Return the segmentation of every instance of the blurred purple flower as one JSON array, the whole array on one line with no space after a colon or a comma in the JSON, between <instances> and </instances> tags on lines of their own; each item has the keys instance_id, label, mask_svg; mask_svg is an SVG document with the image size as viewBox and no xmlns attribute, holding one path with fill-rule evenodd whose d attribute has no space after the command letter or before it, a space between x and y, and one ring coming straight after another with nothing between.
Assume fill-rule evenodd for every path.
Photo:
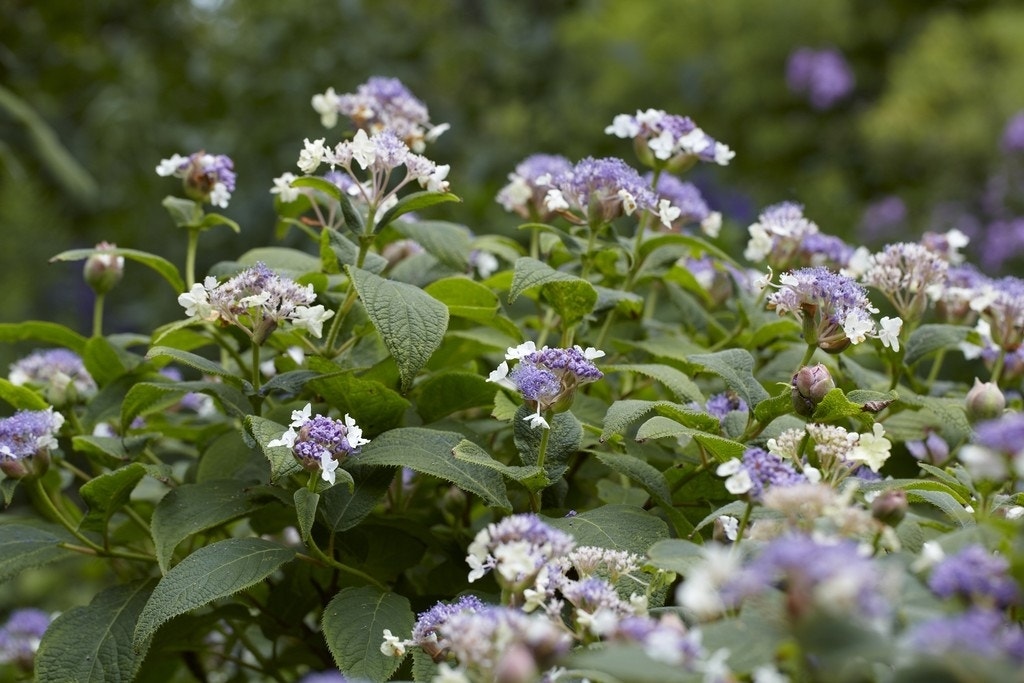
<instances>
[{"instance_id":1,"label":"blurred purple flower","mask_svg":"<svg viewBox=\"0 0 1024 683\"><path fill-rule=\"evenodd\" d=\"M1007 123L1004 129L1001 141L1001 147L1003 152L1008 154L1013 153L1024 152L1024 110L1016 113Z\"/></svg>"},{"instance_id":2,"label":"blurred purple flower","mask_svg":"<svg viewBox=\"0 0 1024 683\"><path fill-rule=\"evenodd\" d=\"M840 51L833 48L818 50L804 47L796 50L789 57L786 74L787 85L793 93L806 95L812 107L819 110L828 110L853 92L855 80L852 70Z\"/></svg>"}]
</instances>

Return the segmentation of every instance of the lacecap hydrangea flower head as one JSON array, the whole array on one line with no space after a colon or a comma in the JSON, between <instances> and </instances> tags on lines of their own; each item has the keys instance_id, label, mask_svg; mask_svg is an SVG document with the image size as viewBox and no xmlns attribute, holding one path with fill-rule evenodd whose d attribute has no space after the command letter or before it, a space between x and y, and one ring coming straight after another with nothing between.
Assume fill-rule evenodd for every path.
<instances>
[{"instance_id":1,"label":"lacecap hydrangea flower head","mask_svg":"<svg viewBox=\"0 0 1024 683\"><path fill-rule=\"evenodd\" d=\"M49 463L49 452L58 446L56 438L64 421L64 416L51 407L45 410L22 410L9 417L0 419L0 468L9 478L22 478L30 474L39 474L45 471Z\"/></svg>"},{"instance_id":2,"label":"lacecap hydrangea flower head","mask_svg":"<svg viewBox=\"0 0 1024 683\"><path fill-rule=\"evenodd\" d=\"M637 110L635 115L621 114L614 117L612 124L605 128L605 133L624 139L633 139L637 154L642 163L650 167L667 169L673 172L682 172L699 161L726 165L736 155L728 146L715 140L695 124L689 117L669 114L662 109Z\"/></svg>"},{"instance_id":3,"label":"lacecap hydrangea flower head","mask_svg":"<svg viewBox=\"0 0 1024 683\"><path fill-rule=\"evenodd\" d=\"M165 177L171 176L182 178L186 196L200 203L208 203L221 208L227 208L231 195L235 188L236 178L233 168L233 161L227 155L213 155L200 151L187 156L176 154L162 160L156 168L156 174Z\"/></svg>"},{"instance_id":4,"label":"lacecap hydrangea flower head","mask_svg":"<svg viewBox=\"0 0 1024 683\"><path fill-rule=\"evenodd\" d=\"M312 284L303 286L290 279L276 274L263 263L258 263L220 284L212 275L178 297L178 302L190 317L209 322L219 321L239 327L257 344L261 344L280 325L287 323L294 329L302 330L317 338L321 337L323 323L334 315L334 311L326 310L323 305L312 305L316 297Z\"/></svg>"},{"instance_id":5,"label":"lacecap hydrangea flower head","mask_svg":"<svg viewBox=\"0 0 1024 683\"><path fill-rule=\"evenodd\" d=\"M336 471L340 463L348 457L358 454L360 447L370 442L362 436L362 431L348 413L342 421L321 415L312 415L312 404L308 404L301 410L292 411L292 421L288 429L281 437L268 443L267 447L288 447L305 469L312 471L320 471L322 479L332 485L336 483Z\"/></svg>"},{"instance_id":6,"label":"lacecap hydrangea flower head","mask_svg":"<svg viewBox=\"0 0 1024 683\"><path fill-rule=\"evenodd\" d=\"M533 427L550 428L543 414L549 411L562 412L569 408L578 386L601 379L604 375L591 361L606 354L590 346L586 349L576 346L566 349L544 347L538 351L534 342L530 341L515 347L508 348L504 361L487 377L489 381L519 392L523 398L534 406L537 412L525 418ZM508 360L517 360L516 367L510 370Z\"/></svg>"},{"instance_id":7,"label":"lacecap hydrangea flower head","mask_svg":"<svg viewBox=\"0 0 1024 683\"><path fill-rule=\"evenodd\" d=\"M87 401L97 393L98 388L79 355L67 349L60 348L37 351L11 364L8 379L13 385L30 387L41 390L47 402L58 407Z\"/></svg>"}]
</instances>

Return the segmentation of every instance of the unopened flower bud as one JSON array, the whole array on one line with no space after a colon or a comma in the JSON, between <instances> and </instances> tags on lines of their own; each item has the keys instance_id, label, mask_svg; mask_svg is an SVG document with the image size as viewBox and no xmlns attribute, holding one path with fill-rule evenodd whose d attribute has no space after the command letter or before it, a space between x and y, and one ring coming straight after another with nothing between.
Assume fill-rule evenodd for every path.
<instances>
[{"instance_id":1,"label":"unopened flower bud","mask_svg":"<svg viewBox=\"0 0 1024 683\"><path fill-rule=\"evenodd\" d=\"M906 514L908 507L907 493L901 489L891 489L881 493L872 502L871 506L872 516L877 520L891 527L897 526Z\"/></svg>"},{"instance_id":2,"label":"unopened flower bud","mask_svg":"<svg viewBox=\"0 0 1024 683\"><path fill-rule=\"evenodd\" d=\"M108 292L119 283L123 276L125 258L114 253L117 244L102 242L95 246L96 252L87 258L83 270L83 276L85 281L97 294L102 295Z\"/></svg>"},{"instance_id":3,"label":"unopened flower bud","mask_svg":"<svg viewBox=\"0 0 1024 683\"><path fill-rule=\"evenodd\" d=\"M494 674L496 683L526 683L537 680L538 671L533 655L527 647L521 644L514 644L504 652L497 664Z\"/></svg>"},{"instance_id":4,"label":"unopened flower bud","mask_svg":"<svg viewBox=\"0 0 1024 683\"><path fill-rule=\"evenodd\" d=\"M793 377L791 383L792 389L791 393L794 408L798 414L805 416L813 415L815 409L829 391L835 388L835 384L825 364L818 364L814 366L803 366Z\"/></svg>"},{"instance_id":5,"label":"unopened flower bud","mask_svg":"<svg viewBox=\"0 0 1024 683\"><path fill-rule=\"evenodd\" d=\"M966 414L971 423L997 418L1002 414L1006 405L1005 397L997 385L991 382L982 383L976 377L974 385L966 397Z\"/></svg>"}]
</instances>

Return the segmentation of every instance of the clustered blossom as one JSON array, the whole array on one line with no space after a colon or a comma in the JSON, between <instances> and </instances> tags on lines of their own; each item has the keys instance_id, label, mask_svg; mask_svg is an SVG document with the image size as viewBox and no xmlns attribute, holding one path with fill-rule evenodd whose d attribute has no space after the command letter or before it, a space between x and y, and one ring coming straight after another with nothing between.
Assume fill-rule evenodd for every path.
<instances>
[{"instance_id":1,"label":"clustered blossom","mask_svg":"<svg viewBox=\"0 0 1024 683\"><path fill-rule=\"evenodd\" d=\"M1009 476L1024 477L1024 413L1014 412L1008 413L997 419L981 422L975 426L972 442L961 447L957 453L957 457L975 479L998 482L1005 480Z\"/></svg>"},{"instance_id":2,"label":"clustered blossom","mask_svg":"<svg viewBox=\"0 0 1024 683\"><path fill-rule=\"evenodd\" d=\"M614 117L612 124L605 128L605 133L624 139L633 139L641 159L657 159L649 162L651 166L664 165L686 166L697 161L710 162L726 166L736 154L729 147L708 135L688 117L669 114L662 110L648 109L637 111L635 115L621 114Z\"/></svg>"},{"instance_id":3,"label":"clustered blossom","mask_svg":"<svg viewBox=\"0 0 1024 683\"><path fill-rule=\"evenodd\" d=\"M524 399L534 404L536 412L525 418L533 427L550 428L542 413L550 410L566 409L578 386L602 379L603 373L592 363L594 359L604 356L604 352L590 347L583 349L578 346L566 349L544 347L538 351L532 341L507 349L505 360L489 375L488 380L510 389L519 391ZM508 360L518 360L516 367L510 373Z\"/></svg>"},{"instance_id":4,"label":"clustered blossom","mask_svg":"<svg viewBox=\"0 0 1024 683\"><path fill-rule=\"evenodd\" d=\"M1008 154L1017 153L1024 151L1024 111L1019 111L1006 123L1001 140L1001 147L1003 152Z\"/></svg>"},{"instance_id":5,"label":"clustered blossom","mask_svg":"<svg viewBox=\"0 0 1024 683\"><path fill-rule=\"evenodd\" d=\"M787 594L786 606L792 618L801 618L816 609L843 615L856 615L872 622L883 620L891 613L890 588L886 576L870 558L859 551L857 543L844 539L823 541L801 534L789 534L774 539L765 546L757 557L736 574L723 588L726 604L737 604L743 599L763 592L774 586L780 586Z\"/></svg>"},{"instance_id":6,"label":"clustered blossom","mask_svg":"<svg viewBox=\"0 0 1024 683\"><path fill-rule=\"evenodd\" d=\"M379 210L396 202L398 190L415 181L428 192L447 193L449 185L446 179L450 169L449 165L439 165L418 153L414 153L394 130L383 129L370 135L360 129L351 140L343 141L332 148L325 145L325 139L305 140L297 164L300 170L308 175L317 171L323 163L329 165L332 171L341 168L352 182L347 184L347 193L361 198L366 204ZM393 176L399 168L404 168L404 177L393 183ZM283 191L275 180L275 187L279 194ZM360 178L361 173L369 176L364 180Z\"/></svg>"},{"instance_id":7,"label":"clustered blossom","mask_svg":"<svg viewBox=\"0 0 1024 683\"><path fill-rule=\"evenodd\" d=\"M14 664L25 669L30 669L43 636L51 623L51 616L41 610L33 608L23 608L12 611L4 625L0 629L0 664Z\"/></svg>"},{"instance_id":8,"label":"clustered blossom","mask_svg":"<svg viewBox=\"0 0 1024 683\"><path fill-rule=\"evenodd\" d=\"M507 211L513 212L525 219L544 221L549 220L555 214L545 206L545 198L552 185L553 179L571 171L573 166L569 160L562 155L536 154L528 157L519 163L513 172L508 175L509 183L498 192L496 200Z\"/></svg>"},{"instance_id":9,"label":"clustered blossom","mask_svg":"<svg viewBox=\"0 0 1024 683\"><path fill-rule=\"evenodd\" d=\"M967 653L987 659L1006 658L1017 664L1024 664L1024 632L1019 623L1010 623L1002 613L989 609L974 607L960 614L940 617L920 622L912 627L903 639L909 649L925 654L942 657L947 656L957 657Z\"/></svg>"},{"instance_id":10,"label":"clustered blossom","mask_svg":"<svg viewBox=\"0 0 1024 683\"><path fill-rule=\"evenodd\" d=\"M965 547L954 555L947 556L933 568L928 579L928 586L938 596L946 598L957 596L980 606L1004 608L1018 603L1020 596L1019 587L1009 574L1009 564L1008 560L990 552L981 545L974 544Z\"/></svg>"},{"instance_id":11,"label":"clustered blossom","mask_svg":"<svg viewBox=\"0 0 1024 683\"><path fill-rule=\"evenodd\" d=\"M0 460L19 460L46 452L57 447L56 437L64 421L63 415L51 407L44 410L22 410L9 417L0 419Z\"/></svg>"},{"instance_id":12,"label":"clustered blossom","mask_svg":"<svg viewBox=\"0 0 1024 683\"><path fill-rule=\"evenodd\" d=\"M679 214L671 223L670 227L674 229L693 224L698 224L703 232L711 237L717 237L721 228L722 216L720 212L712 211L704 199L699 189L692 183L681 181L674 175L663 173L658 178L654 189L658 196L660 201L667 200L670 206L678 210ZM644 177L649 183L654 181L653 174L648 174Z\"/></svg>"},{"instance_id":13,"label":"clustered blossom","mask_svg":"<svg viewBox=\"0 0 1024 683\"><path fill-rule=\"evenodd\" d=\"M776 455L759 448L751 448L746 450L742 458L734 458L720 465L715 472L720 476L726 476L726 489L735 495L748 494L752 500L760 500L768 487L786 487L808 482L807 476L797 471L792 465Z\"/></svg>"},{"instance_id":14,"label":"clustered blossom","mask_svg":"<svg viewBox=\"0 0 1024 683\"><path fill-rule=\"evenodd\" d=\"M704 409L706 412L720 420L724 419L732 411L748 412L748 406L746 402L734 392L722 392L709 397L705 404Z\"/></svg>"},{"instance_id":15,"label":"clustered blossom","mask_svg":"<svg viewBox=\"0 0 1024 683\"><path fill-rule=\"evenodd\" d=\"M213 155L200 151L186 157L176 154L162 160L156 168L157 174L164 177L172 176L182 178L186 193L190 198L222 208L227 208L232 193L235 189L236 176L232 159L225 155Z\"/></svg>"},{"instance_id":16,"label":"clustered blossom","mask_svg":"<svg viewBox=\"0 0 1024 683\"><path fill-rule=\"evenodd\" d=\"M879 338L884 346L899 350L898 335L903 323L900 318L883 317L880 321L880 328L877 332L871 315L878 310L872 306L863 287L849 277L820 266L800 269L781 275L781 287L767 296L768 307L781 315L791 312L804 321L805 340L830 353L838 353L851 344L858 344L870 336Z\"/></svg>"},{"instance_id":17,"label":"clustered blossom","mask_svg":"<svg viewBox=\"0 0 1024 683\"><path fill-rule=\"evenodd\" d=\"M941 287L945 283L949 266L948 262L934 251L920 244L903 242L887 245L884 250L871 256L866 270L861 277L862 282L881 291L892 303L902 318L914 320L922 318L927 302L927 292L936 286Z\"/></svg>"},{"instance_id":18,"label":"clustered blossom","mask_svg":"<svg viewBox=\"0 0 1024 683\"><path fill-rule=\"evenodd\" d=\"M347 413L343 421L320 415L312 415L312 404L307 404L302 410L292 411L292 421L288 429L281 437L268 443L267 447L288 447L304 468L312 471L320 470L322 479L332 485L336 483L336 471L341 461L358 453L361 447L370 441L362 437L362 430Z\"/></svg>"},{"instance_id":19,"label":"clustered blossom","mask_svg":"<svg viewBox=\"0 0 1024 683\"><path fill-rule=\"evenodd\" d=\"M316 298L312 284L303 286L290 279L276 274L261 261L220 284L211 276L193 286L190 291L179 295L178 302L185 309L186 315L210 322L219 321L242 328L257 343L261 343L281 324L287 322L295 329L303 330L317 338L321 337L323 324L335 314L321 305L311 305Z\"/></svg>"},{"instance_id":20,"label":"clustered blossom","mask_svg":"<svg viewBox=\"0 0 1024 683\"><path fill-rule=\"evenodd\" d=\"M813 266L829 266L833 268L846 268L854 257L855 250L837 237L822 234L816 223L805 217L801 203L786 201L767 206L759 215L757 221L748 227L749 239L743 256L752 263L766 261L774 268L790 268L798 265Z\"/></svg>"},{"instance_id":21,"label":"clustered blossom","mask_svg":"<svg viewBox=\"0 0 1024 683\"><path fill-rule=\"evenodd\" d=\"M468 579L472 582L482 577L493 568L500 579L510 585L524 585L530 583L544 565L553 560L568 554L575 546L575 542L571 536L546 525L535 514L521 514L507 517L500 522L490 524L478 533L469 547L466 561L471 569Z\"/></svg>"},{"instance_id":22,"label":"clustered blossom","mask_svg":"<svg viewBox=\"0 0 1024 683\"><path fill-rule=\"evenodd\" d=\"M629 217L638 210L656 212L665 226L669 228L678 215L678 210L666 200L658 201L657 196L636 170L619 158L611 157L597 159L589 157L577 163L572 169L552 178L552 187L545 196L544 205L547 211L560 214L577 223L604 224L624 215Z\"/></svg>"},{"instance_id":23,"label":"clustered blossom","mask_svg":"<svg viewBox=\"0 0 1024 683\"><path fill-rule=\"evenodd\" d=\"M328 128L336 126L339 113L351 119L355 126L372 134L386 130L392 131L414 151L421 152L425 147L425 143L434 141L449 128L448 124L431 125L428 109L399 79L375 76L357 87L356 92L338 95L332 87L322 94L313 95L312 106L321 117L321 123Z\"/></svg>"},{"instance_id":24,"label":"clustered blossom","mask_svg":"<svg viewBox=\"0 0 1024 683\"><path fill-rule=\"evenodd\" d=\"M806 95L812 107L819 110L828 110L848 96L854 90L855 80L852 70L840 51L833 49L816 50L804 47L798 49L791 54L787 63L786 80L789 88L793 93Z\"/></svg>"},{"instance_id":25,"label":"clustered blossom","mask_svg":"<svg viewBox=\"0 0 1024 683\"><path fill-rule=\"evenodd\" d=\"M60 406L89 400L97 393L98 388L94 380L85 367L81 357L70 350L58 348L34 352L10 365L8 380L14 385L41 389L46 400L53 405Z\"/></svg>"}]
</instances>

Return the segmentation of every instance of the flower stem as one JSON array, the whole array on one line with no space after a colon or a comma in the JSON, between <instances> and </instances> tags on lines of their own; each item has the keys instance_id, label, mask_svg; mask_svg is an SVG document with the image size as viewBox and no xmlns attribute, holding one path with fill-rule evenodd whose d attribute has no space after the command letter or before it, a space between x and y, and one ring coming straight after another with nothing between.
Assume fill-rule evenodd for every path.
<instances>
[{"instance_id":1,"label":"flower stem","mask_svg":"<svg viewBox=\"0 0 1024 683\"><path fill-rule=\"evenodd\" d=\"M798 370L803 367L807 366L807 365L811 360L817 348L817 344L808 344L808 347L797 369Z\"/></svg>"},{"instance_id":2,"label":"flower stem","mask_svg":"<svg viewBox=\"0 0 1024 683\"><path fill-rule=\"evenodd\" d=\"M538 449L537 464L538 467L543 468L545 460L547 446L551 429L543 429Z\"/></svg>"},{"instance_id":3,"label":"flower stem","mask_svg":"<svg viewBox=\"0 0 1024 683\"><path fill-rule=\"evenodd\" d=\"M738 546L742 539L750 518L753 507L753 501L749 500L748 501L742 517L739 523L735 542Z\"/></svg>"},{"instance_id":4,"label":"flower stem","mask_svg":"<svg viewBox=\"0 0 1024 683\"><path fill-rule=\"evenodd\" d=\"M263 397L260 395L261 381L260 361L261 349L259 344L253 343L251 347L251 373L253 389L253 394L250 398L250 402L256 416L260 416L263 401Z\"/></svg>"},{"instance_id":5,"label":"flower stem","mask_svg":"<svg viewBox=\"0 0 1024 683\"><path fill-rule=\"evenodd\" d=\"M105 294L97 293L95 298L93 312L93 318L92 335L94 338L102 336L103 317L105 298Z\"/></svg>"},{"instance_id":6,"label":"flower stem","mask_svg":"<svg viewBox=\"0 0 1024 683\"><path fill-rule=\"evenodd\" d=\"M195 266L199 232L199 228L188 228L188 237L186 255L185 273L186 277L186 291L190 290L195 281Z\"/></svg>"}]
</instances>

